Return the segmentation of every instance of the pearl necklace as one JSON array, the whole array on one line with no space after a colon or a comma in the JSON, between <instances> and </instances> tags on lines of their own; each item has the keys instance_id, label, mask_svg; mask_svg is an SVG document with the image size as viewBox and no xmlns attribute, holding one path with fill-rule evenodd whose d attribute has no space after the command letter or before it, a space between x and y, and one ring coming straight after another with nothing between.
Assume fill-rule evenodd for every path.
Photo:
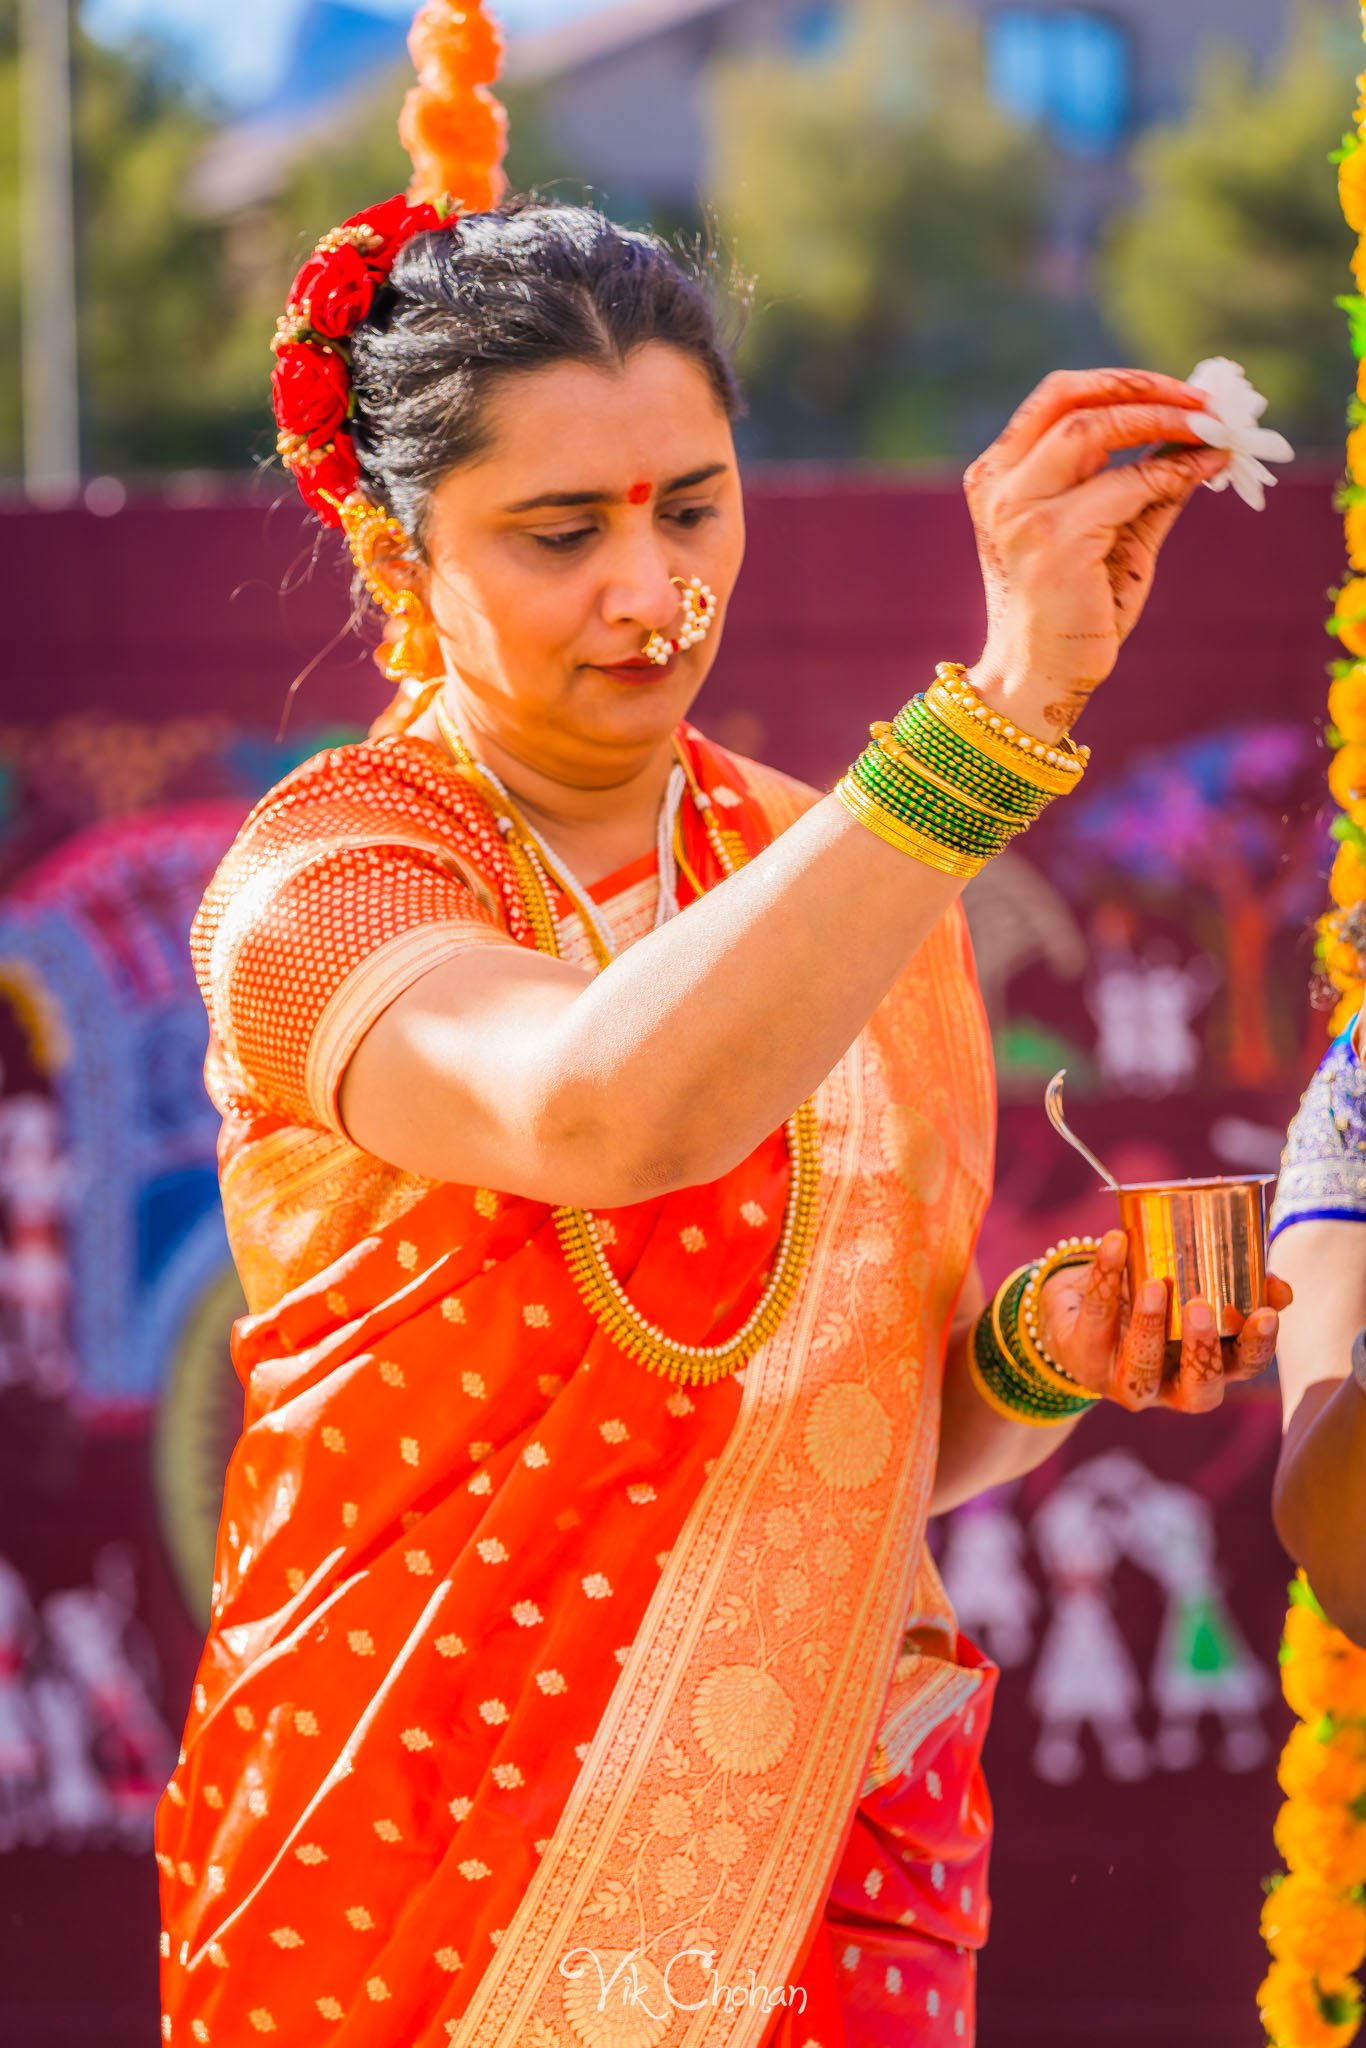
<instances>
[{"instance_id":1,"label":"pearl necklace","mask_svg":"<svg viewBox=\"0 0 1366 2048\"><path fill-rule=\"evenodd\" d=\"M792 1299L813 1240L818 1166L818 1128L810 1099L785 1121L789 1161L789 1189L776 1260L765 1293L740 1329L723 1345L695 1345L679 1342L645 1318L632 1303L608 1262L593 1212L561 1204L552 1211L557 1233L579 1293L599 1324L621 1349L675 1382L708 1384L737 1370L773 1332ZM453 758L495 793L493 805L521 888L538 949L561 958L548 875L553 873L583 921L600 968L617 955L611 931L567 867L529 826L498 776L477 759L438 695L432 703L436 723ZM737 833L723 830L714 818L711 797L698 786L676 733L672 739L676 760L659 824L660 904L655 927L677 911L672 853L672 820L685 783L690 788L722 870L728 877L748 857ZM666 886L664 847L669 849Z\"/></svg>"}]
</instances>

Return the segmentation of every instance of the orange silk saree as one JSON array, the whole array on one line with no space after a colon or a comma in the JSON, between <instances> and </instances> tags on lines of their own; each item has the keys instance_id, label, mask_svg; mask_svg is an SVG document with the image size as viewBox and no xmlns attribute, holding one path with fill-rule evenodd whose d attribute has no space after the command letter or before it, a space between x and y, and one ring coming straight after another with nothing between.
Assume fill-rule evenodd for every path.
<instances>
[{"instance_id":1,"label":"orange silk saree","mask_svg":"<svg viewBox=\"0 0 1366 2048\"><path fill-rule=\"evenodd\" d=\"M988 1811L977 1758L995 1675L959 1637L925 1545L945 1340L988 1197L994 1127L991 1052L961 910L946 915L815 1095L820 1157L814 1249L781 1327L731 1378L685 1390L617 1350L578 1296L544 1203L401 1173L351 1144L336 1108L342 1070L365 1028L413 978L461 945L533 943L492 811L441 749L386 730L303 762L259 801L211 882L191 938L211 1028L205 1082L223 1117L218 1156L225 1218L248 1306L231 1335L245 1418L225 1479L210 1622L176 1770L157 1807L164 2039L235 2047L258 2036L345 2048L654 2048L880 2048L910 2038L970 2039L973 1953L984 1937ZM722 1342L761 1298L781 1227L789 1169L781 1130L719 1181L601 1214L613 1267L641 1312L685 1342ZM819 793L716 745L685 720L678 729L696 782L752 857ZM593 888L622 943L650 928L658 883L650 857ZM681 907L723 879L694 802L684 799L677 824ZM562 951L592 963L581 922L560 902Z\"/></svg>"}]
</instances>

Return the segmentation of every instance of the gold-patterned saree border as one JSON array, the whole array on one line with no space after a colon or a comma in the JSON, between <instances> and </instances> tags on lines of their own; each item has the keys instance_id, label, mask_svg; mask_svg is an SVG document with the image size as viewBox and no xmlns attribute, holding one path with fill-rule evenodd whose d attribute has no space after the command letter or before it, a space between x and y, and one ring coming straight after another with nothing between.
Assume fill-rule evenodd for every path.
<instances>
[{"instance_id":1,"label":"gold-patterned saree border","mask_svg":"<svg viewBox=\"0 0 1366 2048\"><path fill-rule=\"evenodd\" d=\"M908 1342L896 1421L869 1385L861 1300L890 1251L885 1174L859 1169L876 1161L879 1134L869 1129L869 1081L879 1039L895 1047L896 994L816 1093L821 1128L841 1133L839 1158L822 1160L815 1245L803 1288L782 1328L749 1360L738 1419L676 1542L558 1825L461 2018L445 2024L445 2038L468 2048L604 2048L627 2041L620 2009L593 2007L592 1986L627 1960L644 1999L638 2048L754 2048L770 2022L762 2001L675 2007L659 1965L619 1922L640 1908L642 1820L678 1843L654 1873L687 1891L693 1866L681 1842L690 1825L688 1733L725 1788L722 1812L707 1836L714 1858L730 1852L745 1879L715 1889L702 1917L682 1906L645 1947L709 1948L721 1981L784 1986L828 1881L878 1737L922 1548L938 1419L938 1374ZM929 1230L934 1273L964 1274L981 1212L980 1082L962 1071L984 1056L980 1001L966 988L952 917L926 943L912 983L916 1008L931 990L959 1154L968 1160ZM786 1690L757 1662L722 1664L715 1645L745 1630L756 1575L751 1507L778 1545L776 1586L824 1553L828 1588L820 1607L830 1641L812 1637L804 1674L800 1646L783 1667ZM826 1526L801 1530L797 1510L825 1482ZM591 1946L599 1975L568 1977L560 1962ZM928 1305L920 1328L937 1336L953 1304L947 1296ZM735 1802L763 1843L749 1855ZM845 1529L864 1537L856 1556ZM740 1645L753 1648L753 1619Z\"/></svg>"}]
</instances>

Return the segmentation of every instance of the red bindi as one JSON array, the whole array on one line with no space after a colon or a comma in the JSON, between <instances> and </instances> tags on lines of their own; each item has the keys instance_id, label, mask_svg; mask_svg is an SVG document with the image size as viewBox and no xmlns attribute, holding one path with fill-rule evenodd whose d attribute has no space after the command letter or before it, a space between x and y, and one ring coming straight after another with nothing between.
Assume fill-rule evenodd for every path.
<instances>
[{"instance_id":1,"label":"red bindi","mask_svg":"<svg viewBox=\"0 0 1366 2048\"><path fill-rule=\"evenodd\" d=\"M630 486L626 494L627 503L635 505L644 503L649 497L653 486L648 481L637 481Z\"/></svg>"}]
</instances>

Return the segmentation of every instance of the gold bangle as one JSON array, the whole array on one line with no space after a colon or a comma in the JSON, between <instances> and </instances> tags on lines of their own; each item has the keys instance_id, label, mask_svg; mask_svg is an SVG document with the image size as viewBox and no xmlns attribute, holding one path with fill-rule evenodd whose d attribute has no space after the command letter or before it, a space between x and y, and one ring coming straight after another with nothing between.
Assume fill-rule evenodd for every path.
<instances>
[{"instance_id":1,"label":"gold bangle","mask_svg":"<svg viewBox=\"0 0 1366 2048\"><path fill-rule=\"evenodd\" d=\"M1039 1318L1042 1289L1053 1273L1092 1263L1100 1247L1100 1239L1079 1236L1062 1240L1048 1250L1037 1264L1021 1298L1017 1334L1019 1342L1035 1371L1050 1384L1062 1391L1083 1395L1092 1393L1054 1361L1044 1348L1039 1332Z\"/></svg>"},{"instance_id":2,"label":"gold bangle","mask_svg":"<svg viewBox=\"0 0 1366 2048\"><path fill-rule=\"evenodd\" d=\"M888 721L875 721L869 728L870 736L879 749L900 772L912 773L969 809L1009 828L1012 835L1016 835L1032 821L1003 810L968 792L941 775L919 758L896 737Z\"/></svg>"},{"instance_id":3,"label":"gold bangle","mask_svg":"<svg viewBox=\"0 0 1366 2048\"><path fill-rule=\"evenodd\" d=\"M1053 756L1058 756L1062 764L1078 775L1083 772L1091 757L1091 749L1086 745L1077 746L1067 731L1051 739L1042 739L1002 717L1002 729L1008 730L1023 751L1054 766ZM985 705L981 695L968 679L968 670L963 663L941 662L936 665L936 679L976 717L977 707ZM989 726L993 715L987 706Z\"/></svg>"},{"instance_id":4,"label":"gold bangle","mask_svg":"<svg viewBox=\"0 0 1366 2048\"><path fill-rule=\"evenodd\" d=\"M981 858L964 855L929 838L876 803L846 774L832 792L853 816L885 841L923 864L952 875L969 878L979 873L987 862Z\"/></svg>"},{"instance_id":5,"label":"gold bangle","mask_svg":"<svg viewBox=\"0 0 1366 2048\"><path fill-rule=\"evenodd\" d=\"M993 1303L984 1308L971 1326L967 1340L967 1360L970 1379L979 1396L993 1412L1008 1421L1038 1428L1055 1428L1075 1420L1085 1409L1085 1404L1072 1397L1065 1408L1058 1408L1056 1394L1029 1386L1020 1367L996 1336L998 1326ZM999 1372L1003 1384L998 1389L984 1368L977 1334L984 1326L990 1333L989 1347L997 1354L993 1370Z\"/></svg>"},{"instance_id":6,"label":"gold bangle","mask_svg":"<svg viewBox=\"0 0 1366 2048\"><path fill-rule=\"evenodd\" d=\"M927 708L961 738L977 747L998 765L1022 777L1034 787L1055 797L1075 789L1090 759L1090 748L1078 748L1066 735L1052 743L1025 732L1002 714L993 712L969 684L961 664L940 663L936 670L936 681L924 695Z\"/></svg>"}]
</instances>

